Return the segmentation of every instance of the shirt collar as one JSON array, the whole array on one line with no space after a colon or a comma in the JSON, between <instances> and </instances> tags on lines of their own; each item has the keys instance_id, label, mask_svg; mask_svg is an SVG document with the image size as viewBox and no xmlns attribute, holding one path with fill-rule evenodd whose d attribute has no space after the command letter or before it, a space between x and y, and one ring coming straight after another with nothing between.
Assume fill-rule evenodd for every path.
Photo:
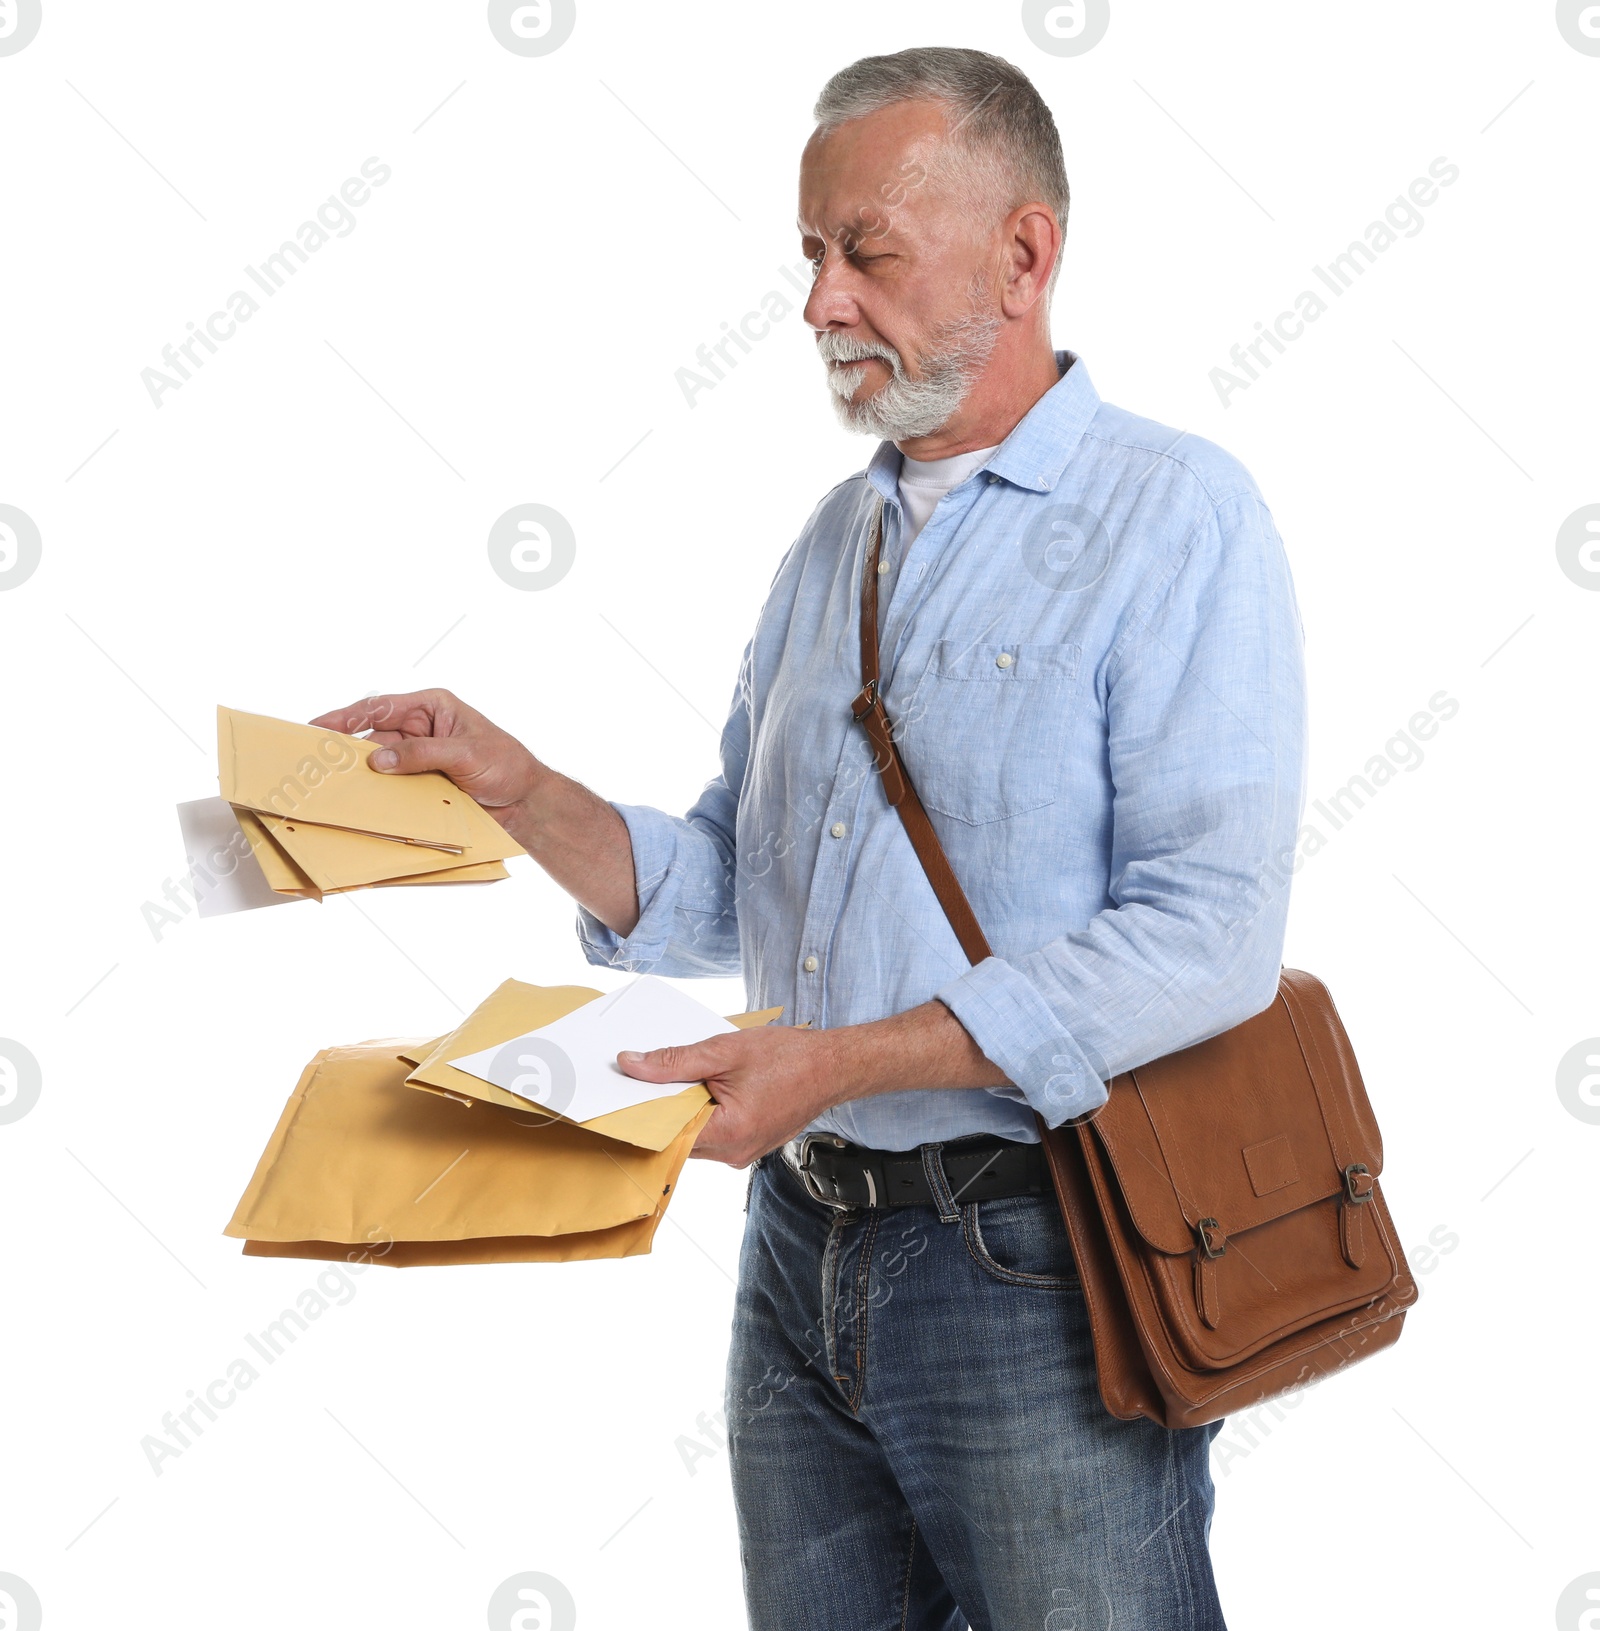
<instances>
[{"instance_id":1,"label":"shirt collar","mask_svg":"<svg viewBox=\"0 0 1600 1631\"><path fill-rule=\"evenodd\" d=\"M1068 350L1054 352L1062 377L1039 399L981 468L1027 491L1046 492L1053 490L1089 424L1100 407L1100 398L1080 357ZM867 479L885 499L896 500L901 455L892 442L880 443L866 469Z\"/></svg>"}]
</instances>

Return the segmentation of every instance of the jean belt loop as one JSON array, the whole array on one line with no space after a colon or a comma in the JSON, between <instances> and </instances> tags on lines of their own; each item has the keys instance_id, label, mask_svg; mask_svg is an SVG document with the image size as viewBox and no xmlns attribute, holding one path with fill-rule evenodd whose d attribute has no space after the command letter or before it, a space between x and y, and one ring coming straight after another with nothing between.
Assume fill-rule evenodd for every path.
<instances>
[{"instance_id":1,"label":"jean belt loop","mask_svg":"<svg viewBox=\"0 0 1600 1631\"><path fill-rule=\"evenodd\" d=\"M929 1143L921 1146L921 1156L928 1184L938 1210L938 1216L941 1223L959 1223L960 1216L957 1204L952 1192L942 1162L942 1143Z\"/></svg>"}]
</instances>

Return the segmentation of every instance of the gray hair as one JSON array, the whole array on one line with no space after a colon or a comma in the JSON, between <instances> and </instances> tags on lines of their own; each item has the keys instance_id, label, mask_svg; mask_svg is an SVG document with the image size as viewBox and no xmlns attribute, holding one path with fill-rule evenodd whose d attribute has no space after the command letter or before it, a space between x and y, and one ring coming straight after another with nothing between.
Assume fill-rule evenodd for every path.
<instances>
[{"instance_id":1,"label":"gray hair","mask_svg":"<svg viewBox=\"0 0 1600 1631\"><path fill-rule=\"evenodd\" d=\"M972 49L927 47L862 58L836 73L822 89L813 112L824 135L840 125L904 101L931 100L942 103L950 117L949 132L979 188L977 202L1001 216L1022 203L1039 200L1053 209L1064 236L1071 194L1058 131L1048 106L1026 74L1002 58ZM1061 266L1059 255L1050 286Z\"/></svg>"}]
</instances>

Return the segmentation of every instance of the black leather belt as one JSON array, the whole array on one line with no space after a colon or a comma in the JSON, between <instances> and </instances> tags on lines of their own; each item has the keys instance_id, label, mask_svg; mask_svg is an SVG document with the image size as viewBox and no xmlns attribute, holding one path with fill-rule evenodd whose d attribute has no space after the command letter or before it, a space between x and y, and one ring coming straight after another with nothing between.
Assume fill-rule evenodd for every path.
<instances>
[{"instance_id":1,"label":"black leather belt","mask_svg":"<svg viewBox=\"0 0 1600 1631\"><path fill-rule=\"evenodd\" d=\"M923 1146L907 1151L882 1151L855 1145L832 1135L812 1133L785 1146L781 1154L813 1199L833 1207L893 1207L911 1205L937 1206L939 1201L929 1180ZM952 1198L958 1206L974 1201L1051 1192L1051 1184L1041 1145L978 1135L944 1142L936 1151Z\"/></svg>"}]
</instances>

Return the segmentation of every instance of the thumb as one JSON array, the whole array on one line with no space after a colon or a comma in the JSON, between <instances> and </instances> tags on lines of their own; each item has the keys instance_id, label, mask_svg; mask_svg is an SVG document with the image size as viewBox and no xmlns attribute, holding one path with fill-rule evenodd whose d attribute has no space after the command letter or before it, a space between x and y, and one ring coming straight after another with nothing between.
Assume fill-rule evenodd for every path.
<instances>
[{"instance_id":1,"label":"thumb","mask_svg":"<svg viewBox=\"0 0 1600 1631\"><path fill-rule=\"evenodd\" d=\"M413 774L425 771L437 771L453 778L469 772L472 749L456 737L404 737L377 748L370 756L368 763L373 770L390 773Z\"/></svg>"},{"instance_id":2,"label":"thumb","mask_svg":"<svg viewBox=\"0 0 1600 1631\"><path fill-rule=\"evenodd\" d=\"M693 1044L669 1047L644 1052L625 1050L617 1054L617 1063L623 1073L638 1080L655 1083L698 1082L715 1073L717 1067L712 1043L708 1040Z\"/></svg>"}]
</instances>

